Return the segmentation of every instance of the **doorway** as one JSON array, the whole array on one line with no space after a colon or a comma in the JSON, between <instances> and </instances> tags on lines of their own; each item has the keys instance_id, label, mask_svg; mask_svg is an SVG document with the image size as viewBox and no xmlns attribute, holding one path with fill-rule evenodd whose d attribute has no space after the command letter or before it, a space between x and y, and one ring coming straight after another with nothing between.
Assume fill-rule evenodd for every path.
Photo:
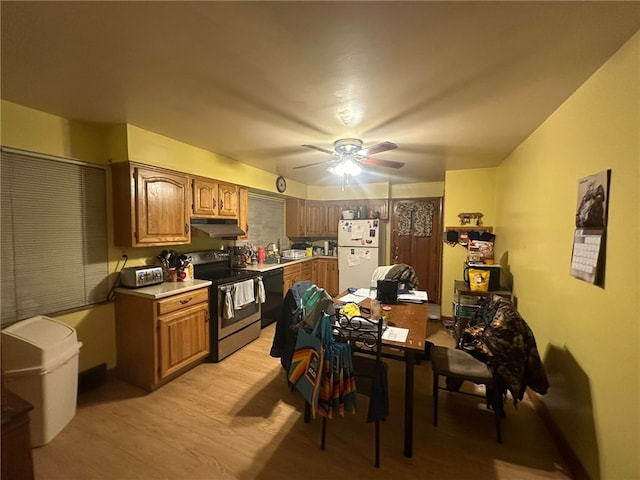
<instances>
[{"instance_id":1,"label":"doorway","mask_svg":"<svg viewBox=\"0 0 640 480\"><path fill-rule=\"evenodd\" d=\"M414 269L419 280L419 289L427 291L429 302L441 304L442 229L442 197L431 197L429 198L417 198L397 200L392 200L391 207L391 263L402 263L410 265Z\"/></svg>"}]
</instances>

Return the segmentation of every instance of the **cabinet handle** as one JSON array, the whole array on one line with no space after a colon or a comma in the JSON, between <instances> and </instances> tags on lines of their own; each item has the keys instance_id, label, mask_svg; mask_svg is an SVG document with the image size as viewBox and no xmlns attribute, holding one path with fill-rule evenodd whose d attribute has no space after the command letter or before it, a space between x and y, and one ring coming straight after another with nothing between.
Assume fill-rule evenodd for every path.
<instances>
[{"instance_id":1,"label":"cabinet handle","mask_svg":"<svg viewBox=\"0 0 640 480\"><path fill-rule=\"evenodd\" d=\"M190 297L187 299L180 300L180 303L183 305L189 303L192 299L192 297Z\"/></svg>"},{"instance_id":2,"label":"cabinet handle","mask_svg":"<svg viewBox=\"0 0 640 480\"><path fill-rule=\"evenodd\" d=\"M212 201L212 208L215 209L216 209L217 205L217 202L214 198Z\"/></svg>"},{"instance_id":3,"label":"cabinet handle","mask_svg":"<svg viewBox=\"0 0 640 480\"><path fill-rule=\"evenodd\" d=\"M219 208L222 210L224 208L223 204L223 200L220 200L219 203Z\"/></svg>"},{"instance_id":4,"label":"cabinet handle","mask_svg":"<svg viewBox=\"0 0 640 480\"><path fill-rule=\"evenodd\" d=\"M185 227L184 228L185 234L188 234L189 232L189 228L190 230L189 224L185 223Z\"/></svg>"}]
</instances>

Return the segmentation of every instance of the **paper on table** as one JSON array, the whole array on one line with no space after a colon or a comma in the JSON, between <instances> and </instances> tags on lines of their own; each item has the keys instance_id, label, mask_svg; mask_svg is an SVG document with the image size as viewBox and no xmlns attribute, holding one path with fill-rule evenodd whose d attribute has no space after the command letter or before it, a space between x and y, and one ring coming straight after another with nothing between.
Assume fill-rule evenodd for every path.
<instances>
[{"instance_id":1,"label":"paper on table","mask_svg":"<svg viewBox=\"0 0 640 480\"><path fill-rule=\"evenodd\" d=\"M370 289L363 288L359 288L354 292L353 293L354 295L364 297L369 297L370 295Z\"/></svg>"},{"instance_id":2,"label":"paper on table","mask_svg":"<svg viewBox=\"0 0 640 480\"><path fill-rule=\"evenodd\" d=\"M419 303L428 301L427 291L419 291L411 290L405 294L398 294L397 299L398 301L413 302Z\"/></svg>"},{"instance_id":3,"label":"paper on table","mask_svg":"<svg viewBox=\"0 0 640 480\"><path fill-rule=\"evenodd\" d=\"M354 303L358 303L358 304L367 298L367 297L358 296L354 294L348 294L338 299L340 302L349 303L353 302Z\"/></svg>"},{"instance_id":4,"label":"paper on table","mask_svg":"<svg viewBox=\"0 0 640 480\"><path fill-rule=\"evenodd\" d=\"M409 329L387 326L383 333L382 338L385 340L394 341L404 343L408 337Z\"/></svg>"}]
</instances>

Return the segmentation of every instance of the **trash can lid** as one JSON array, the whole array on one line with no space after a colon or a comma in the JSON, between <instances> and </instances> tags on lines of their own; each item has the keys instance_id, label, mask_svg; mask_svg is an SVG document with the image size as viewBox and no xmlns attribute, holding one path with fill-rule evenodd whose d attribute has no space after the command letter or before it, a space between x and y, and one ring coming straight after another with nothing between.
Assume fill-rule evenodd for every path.
<instances>
[{"instance_id":1,"label":"trash can lid","mask_svg":"<svg viewBox=\"0 0 640 480\"><path fill-rule=\"evenodd\" d=\"M75 329L57 320L44 316L37 316L16 323L2 330L2 369L6 372L11 369L18 369L39 366L45 366L74 349L77 351L78 345Z\"/></svg>"}]
</instances>

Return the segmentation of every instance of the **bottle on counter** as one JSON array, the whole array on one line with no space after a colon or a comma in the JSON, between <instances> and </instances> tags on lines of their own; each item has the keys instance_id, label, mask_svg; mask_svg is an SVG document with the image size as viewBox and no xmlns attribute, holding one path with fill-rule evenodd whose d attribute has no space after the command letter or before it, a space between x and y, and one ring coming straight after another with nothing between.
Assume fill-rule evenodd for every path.
<instances>
[{"instance_id":1,"label":"bottle on counter","mask_svg":"<svg viewBox=\"0 0 640 480\"><path fill-rule=\"evenodd\" d=\"M258 256L258 262L259 264L263 264L265 259L265 251L263 247L261 245L258 249L257 258Z\"/></svg>"}]
</instances>

